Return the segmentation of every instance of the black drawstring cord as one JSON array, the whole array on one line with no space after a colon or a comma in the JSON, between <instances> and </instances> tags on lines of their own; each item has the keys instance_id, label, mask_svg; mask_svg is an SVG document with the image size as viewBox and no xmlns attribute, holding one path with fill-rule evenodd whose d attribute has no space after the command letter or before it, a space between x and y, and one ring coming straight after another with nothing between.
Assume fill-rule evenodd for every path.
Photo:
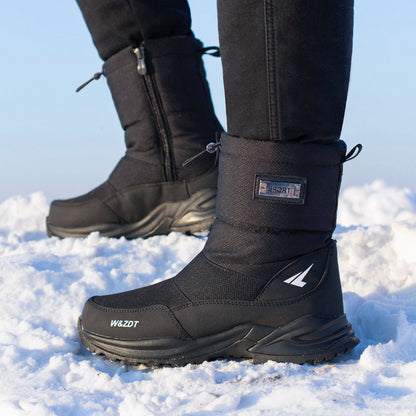
<instances>
[{"instance_id":1,"label":"black drawstring cord","mask_svg":"<svg viewBox=\"0 0 416 416\"><path fill-rule=\"evenodd\" d=\"M216 46L208 46L210 47L205 47L200 50L200 54L202 55L206 54L210 55L214 57L220 57L220 48Z\"/></svg>"},{"instance_id":2,"label":"black drawstring cord","mask_svg":"<svg viewBox=\"0 0 416 416\"><path fill-rule=\"evenodd\" d=\"M343 160L343 164L344 163L353 159L357 157L361 152L363 147L362 144L357 144L346 154Z\"/></svg>"},{"instance_id":3,"label":"black drawstring cord","mask_svg":"<svg viewBox=\"0 0 416 416\"><path fill-rule=\"evenodd\" d=\"M197 154L185 160L182 164L183 168L184 167L196 159L201 156L206 152L211 154L216 152L221 146L222 142L220 138L217 142L212 142L206 145L205 149L200 152Z\"/></svg>"},{"instance_id":4,"label":"black drawstring cord","mask_svg":"<svg viewBox=\"0 0 416 416\"><path fill-rule=\"evenodd\" d=\"M104 73L105 72L98 72L100 73L95 73L92 78L87 81L81 85L76 89L76 92L78 92L80 91L90 83L95 80L99 80Z\"/></svg>"},{"instance_id":5,"label":"black drawstring cord","mask_svg":"<svg viewBox=\"0 0 416 416\"><path fill-rule=\"evenodd\" d=\"M212 154L219 150L222 144L222 140L217 138L217 141L207 144L206 148L197 154L185 160L182 164L183 168L184 167L196 159L201 156L206 152ZM363 147L362 144L357 144L343 157L342 163L349 161L357 157L361 152Z\"/></svg>"}]
</instances>

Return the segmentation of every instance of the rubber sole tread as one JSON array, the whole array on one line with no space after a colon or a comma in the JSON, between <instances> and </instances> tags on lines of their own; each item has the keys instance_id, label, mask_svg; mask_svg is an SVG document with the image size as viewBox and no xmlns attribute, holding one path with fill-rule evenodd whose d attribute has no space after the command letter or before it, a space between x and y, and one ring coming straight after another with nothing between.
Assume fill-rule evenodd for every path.
<instances>
[{"instance_id":1,"label":"rubber sole tread","mask_svg":"<svg viewBox=\"0 0 416 416\"><path fill-rule=\"evenodd\" d=\"M299 364L310 364L315 365L330 361L355 347L359 342L344 315L332 319L332 333L324 335L327 331L325 323L320 329L308 327L312 322L315 326L322 319L309 316L300 318L288 326L290 331L279 338L274 334L284 332L285 328L269 328L249 324L241 325L221 333L194 340L177 340L167 339L127 341L105 338L85 331L79 319L78 328L81 340L90 352L98 355L102 355L113 361L120 361L133 366L145 365L151 367L170 366L174 367L200 363L218 359L250 359L255 365L271 360L278 362L289 362ZM302 336L293 336L293 326L306 325ZM252 333L262 334L258 340L253 339ZM310 335L317 337L321 337L313 340Z\"/></svg>"}]
</instances>

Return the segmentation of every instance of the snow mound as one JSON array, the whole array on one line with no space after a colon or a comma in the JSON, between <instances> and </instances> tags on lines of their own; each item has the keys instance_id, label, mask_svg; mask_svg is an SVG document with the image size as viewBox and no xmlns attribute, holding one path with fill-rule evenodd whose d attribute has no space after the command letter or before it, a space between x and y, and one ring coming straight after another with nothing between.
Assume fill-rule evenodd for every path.
<instances>
[{"instance_id":1,"label":"snow mound","mask_svg":"<svg viewBox=\"0 0 416 416\"><path fill-rule=\"evenodd\" d=\"M5 234L11 233L22 234L35 231L44 231L45 225L45 220L48 210L48 205L45 197L42 193L38 192L32 194L27 198L20 196L12 197L0 204L0 233Z\"/></svg>"},{"instance_id":2,"label":"snow mound","mask_svg":"<svg viewBox=\"0 0 416 416\"><path fill-rule=\"evenodd\" d=\"M85 350L78 339L75 323L88 296L126 290L150 284L172 276L202 249L205 239L175 234L143 240L107 239L94 234L85 239L48 239L44 230L44 221L48 208L45 198L40 192L27 197L13 197L0 204L0 286L2 297L0 305L0 411L2 415L245 415L335 415L389 415L393 414L414 415L416 398L416 213L413 194L408 190L390 187L379 181L369 185L346 189L340 199L338 241L346 313L361 343L355 349L329 364L319 366L267 363L255 366L248 361L217 361L179 368L139 369L108 361Z\"/></svg>"},{"instance_id":3,"label":"snow mound","mask_svg":"<svg viewBox=\"0 0 416 416\"><path fill-rule=\"evenodd\" d=\"M348 187L342 194L340 199L338 217L338 223L343 226L361 225L366 226L377 225L389 225L393 222L416 222L416 216L415 207L412 203L412 193L408 188L400 189L386 185L384 181L378 180L371 184L360 187Z\"/></svg>"}]
</instances>

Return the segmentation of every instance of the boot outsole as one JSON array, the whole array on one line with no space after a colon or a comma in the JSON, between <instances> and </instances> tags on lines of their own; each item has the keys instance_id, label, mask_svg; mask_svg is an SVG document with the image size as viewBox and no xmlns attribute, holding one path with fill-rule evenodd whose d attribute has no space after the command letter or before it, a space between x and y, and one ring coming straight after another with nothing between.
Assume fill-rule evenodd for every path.
<instances>
[{"instance_id":1,"label":"boot outsole","mask_svg":"<svg viewBox=\"0 0 416 416\"><path fill-rule=\"evenodd\" d=\"M99 232L101 236L117 238L124 237L127 239L141 238L145 238L156 235L165 235L171 232L179 232L187 234L194 234L209 229L216 216L215 212L216 196L216 188L207 188L197 192L187 199L182 201L164 203L158 206L149 213L146 217L139 221L134 223L121 225L112 223L106 224L99 224L86 227L62 227L49 223L47 218L46 224L48 237L56 236L60 238L66 238L70 237L79 238L87 237L92 232Z\"/></svg>"},{"instance_id":2,"label":"boot outsole","mask_svg":"<svg viewBox=\"0 0 416 416\"><path fill-rule=\"evenodd\" d=\"M355 347L359 342L344 315L332 318L324 318L307 315L279 328L272 328L259 325L247 324L240 325L226 331L197 339L181 339L162 337L156 339L126 340L109 338L88 332L84 329L80 318L78 322L78 329L81 340L88 350L95 354L100 354L113 361L121 361L134 366L144 364L149 367L160 366L183 366L190 363L197 364L214 359L250 359L256 364L268 361L317 364L329 361Z\"/></svg>"}]
</instances>

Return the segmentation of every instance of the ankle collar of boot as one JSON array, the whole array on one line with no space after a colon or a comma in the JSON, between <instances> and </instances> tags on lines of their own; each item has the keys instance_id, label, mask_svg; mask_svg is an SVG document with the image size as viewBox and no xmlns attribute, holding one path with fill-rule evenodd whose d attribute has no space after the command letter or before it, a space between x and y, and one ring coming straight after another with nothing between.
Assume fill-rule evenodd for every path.
<instances>
[{"instance_id":1,"label":"ankle collar of boot","mask_svg":"<svg viewBox=\"0 0 416 416\"><path fill-rule=\"evenodd\" d=\"M223 134L219 162L219 176L217 206L217 215L220 220L236 226L256 227L274 232L287 231L309 231L332 232L335 226L337 202L342 170L342 163L345 157L346 145L341 141L329 144L279 142L252 140Z\"/></svg>"},{"instance_id":2,"label":"ankle collar of boot","mask_svg":"<svg viewBox=\"0 0 416 416\"><path fill-rule=\"evenodd\" d=\"M145 48L146 54L146 61L165 56L186 55L195 55L203 49L203 44L197 39L192 36L175 36L171 37L159 38L145 40L141 46ZM133 52L134 48L130 46L128 46L107 59L103 66L103 72L107 75L116 70L132 62L136 62L137 58Z\"/></svg>"},{"instance_id":3,"label":"ankle collar of boot","mask_svg":"<svg viewBox=\"0 0 416 416\"><path fill-rule=\"evenodd\" d=\"M107 78L114 72L122 68L127 66L136 67L137 63L137 58L133 51L133 48L129 46L121 50L106 60L103 66L103 72Z\"/></svg>"},{"instance_id":4,"label":"ankle collar of boot","mask_svg":"<svg viewBox=\"0 0 416 416\"><path fill-rule=\"evenodd\" d=\"M257 140L244 138L230 135L226 133L222 133L221 138L222 142L221 149L221 153L226 154L232 157L239 157L253 161L269 163L278 163L298 165L320 166L331 165L337 165L343 162L346 152L346 143L340 140L332 143L325 144L317 143L304 143L284 141Z\"/></svg>"}]
</instances>

